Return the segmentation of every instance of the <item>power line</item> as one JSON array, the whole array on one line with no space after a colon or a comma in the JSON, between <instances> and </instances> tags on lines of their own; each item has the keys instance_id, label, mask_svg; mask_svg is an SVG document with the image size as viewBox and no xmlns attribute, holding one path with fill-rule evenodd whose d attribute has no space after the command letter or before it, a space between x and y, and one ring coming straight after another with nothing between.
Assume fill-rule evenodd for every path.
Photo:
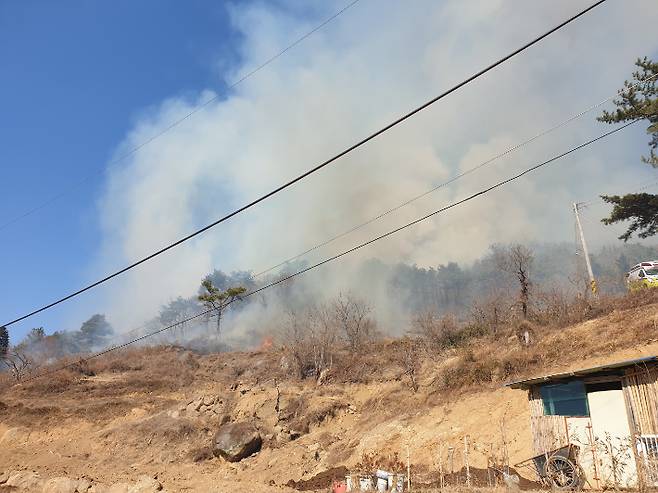
<instances>
[{"instance_id":1,"label":"power line","mask_svg":"<svg viewBox=\"0 0 658 493\"><path fill-rule=\"evenodd\" d=\"M382 218L464 177L521 148L546 135L568 124L612 100L617 96L617 92L615 94L564 120L545 130L538 133L526 140L509 148L489 159L461 173L438 185L395 206L386 210L378 215L325 240L303 251L251 276L254 279L272 271L288 263L296 260L310 253L377 221ZM642 84L658 76L658 73L633 85L634 86Z\"/></svg>"},{"instance_id":2,"label":"power line","mask_svg":"<svg viewBox=\"0 0 658 493\"><path fill-rule=\"evenodd\" d=\"M126 272L151 259L189 240L265 200L309 176L379 136L471 82L565 26L606 1L600 0L532 40L459 83L371 134L330 158L265 194L204 227L119 270L74 292L59 299L12 320L4 325L9 326L77 296Z\"/></svg>"},{"instance_id":3,"label":"power line","mask_svg":"<svg viewBox=\"0 0 658 493\"><path fill-rule=\"evenodd\" d=\"M272 56L228 86L225 90L231 90L258 72L334 20L361 0L352 0L352 1L318 25ZM191 117L206 107L219 99L220 95L215 95L194 107L194 108L183 116L173 121L163 129L144 141L128 150L127 152L114 159L109 161L108 165L115 164L124 160L159 138ZM43 202L19 215L1 224L0 225L0 231L14 223L29 216L55 202L86 183L93 177L97 175L100 170L96 170L94 173L87 176L67 189L57 194L52 196Z\"/></svg>"},{"instance_id":4,"label":"power line","mask_svg":"<svg viewBox=\"0 0 658 493\"><path fill-rule=\"evenodd\" d=\"M639 184L638 183L638 188L634 187L634 191L628 193L635 194L652 187L658 185L658 181L654 181L647 184ZM604 204L599 194L598 196L594 197L587 201L579 203L582 207L587 207L595 204L600 205ZM639 185L644 185L640 187Z\"/></svg>"},{"instance_id":5,"label":"power line","mask_svg":"<svg viewBox=\"0 0 658 493\"><path fill-rule=\"evenodd\" d=\"M508 178L430 213L371 239L333 256L327 258L310 266L280 278L261 287L253 290L240 297L241 300L271 288L363 248L417 224L439 214L463 204L486 194L564 157L576 151L614 134L639 121L634 120L600 135L566 151ZM203 311L183 320L146 334L119 345L111 347L81 360L87 361L128 346L198 318L212 313L216 309L212 308ZM79 362L74 362L40 374L25 380L25 382L74 366Z\"/></svg>"}]
</instances>

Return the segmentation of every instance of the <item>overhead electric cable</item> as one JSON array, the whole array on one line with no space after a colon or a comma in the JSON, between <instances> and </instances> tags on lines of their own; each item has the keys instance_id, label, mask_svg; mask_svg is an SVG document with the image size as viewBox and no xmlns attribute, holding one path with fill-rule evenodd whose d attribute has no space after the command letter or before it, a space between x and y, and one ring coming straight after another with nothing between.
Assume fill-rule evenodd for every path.
<instances>
[{"instance_id":1,"label":"overhead electric cable","mask_svg":"<svg viewBox=\"0 0 658 493\"><path fill-rule=\"evenodd\" d=\"M250 297L331 262L408 228L441 213L484 195L564 157L620 131L640 120L634 120L589 140L581 144L510 177L497 183L412 221L355 246L338 254L334 255L312 265L280 278L240 296L240 300ZM87 361L146 339L198 318L216 311L213 307L183 320L146 334L121 344L94 354L81 360ZM41 373L29 379L24 380L25 382L77 365L78 361Z\"/></svg>"},{"instance_id":2,"label":"overhead electric cable","mask_svg":"<svg viewBox=\"0 0 658 493\"><path fill-rule=\"evenodd\" d=\"M222 223L242 212L254 206L309 176L372 140L447 96L493 69L518 54L605 2L607 0L600 0L574 15L527 43L501 58L454 86L357 142L346 149L285 183L217 220L141 259L74 292L8 322L3 325L9 326L77 296L130 270Z\"/></svg>"},{"instance_id":3,"label":"overhead electric cable","mask_svg":"<svg viewBox=\"0 0 658 493\"><path fill-rule=\"evenodd\" d=\"M361 0L352 0L352 1L326 19L321 23L269 58L242 76L234 82L227 86L226 90L231 90L270 64L322 28L334 20ZM160 131L149 138L130 149L116 158L109 161L108 165L116 164L136 153L141 149L148 145L185 121L206 107L219 99L221 95L215 95L196 106L183 116L173 121ZM29 216L55 202L89 181L92 177L97 175L102 170L98 169L95 173L89 175L77 182L67 189L57 194L52 196L46 200L21 214L0 224L0 231L14 223Z\"/></svg>"},{"instance_id":4,"label":"overhead electric cable","mask_svg":"<svg viewBox=\"0 0 658 493\"><path fill-rule=\"evenodd\" d=\"M602 200L600 195L599 195L587 201L578 203L583 207L587 207L596 204L598 205L606 203ZM658 185L658 181L654 181L647 184L642 184L642 186L634 187L634 191L627 193L632 194L636 194L642 191L650 188L654 186ZM604 194L607 195L613 195L611 194Z\"/></svg>"},{"instance_id":5,"label":"overhead electric cable","mask_svg":"<svg viewBox=\"0 0 658 493\"><path fill-rule=\"evenodd\" d=\"M251 276L252 279L259 277L300 258L310 253L377 221L382 218L466 176L521 148L546 135L562 127L583 116L617 97L617 92L615 94L570 117L516 145L509 148L489 159L461 173L438 185L395 206L388 209L376 216L350 228L315 245L266 269L262 270ZM658 73L652 76L634 85L640 85L658 76Z\"/></svg>"}]
</instances>

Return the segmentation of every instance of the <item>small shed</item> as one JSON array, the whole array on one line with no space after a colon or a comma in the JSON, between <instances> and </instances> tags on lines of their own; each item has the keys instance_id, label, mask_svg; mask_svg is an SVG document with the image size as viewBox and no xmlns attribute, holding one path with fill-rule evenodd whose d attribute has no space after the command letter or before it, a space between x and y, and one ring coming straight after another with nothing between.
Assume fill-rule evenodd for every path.
<instances>
[{"instance_id":1,"label":"small shed","mask_svg":"<svg viewBox=\"0 0 658 493\"><path fill-rule=\"evenodd\" d=\"M528 394L533 446L536 455L545 454L564 446L575 443L579 448L578 462L583 469L589 488L658 486L658 357L652 356L643 358L522 380L507 384L509 388L526 390Z\"/></svg>"}]
</instances>

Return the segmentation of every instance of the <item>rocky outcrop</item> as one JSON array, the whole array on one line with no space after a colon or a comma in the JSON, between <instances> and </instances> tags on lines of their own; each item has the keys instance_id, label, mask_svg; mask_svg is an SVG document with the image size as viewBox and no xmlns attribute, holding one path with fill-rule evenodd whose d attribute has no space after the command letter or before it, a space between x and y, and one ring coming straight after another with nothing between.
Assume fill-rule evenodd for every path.
<instances>
[{"instance_id":1,"label":"rocky outcrop","mask_svg":"<svg viewBox=\"0 0 658 493\"><path fill-rule=\"evenodd\" d=\"M218 396L207 396L203 395L188 401L184 404L174 411L177 417L182 414L189 416L213 416L222 414L223 410L223 400Z\"/></svg>"},{"instance_id":2,"label":"rocky outcrop","mask_svg":"<svg viewBox=\"0 0 658 493\"><path fill-rule=\"evenodd\" d=\"M91 485L89 482L85 482L81 489L79 486L79 481L64 477L57 477L46 481L43 487L43 493L87 493Z\"/></svg>"},{"instance_id":3,"label":"rocky outcrop","mask_svg":"<svg viewBox=\"0 0 658 493\"><path fill-rule=\"evenodd\" d=\"M262 444L262 439L260 434L256 428L250 423L243 422L239 423L228 423L221 426L215 435L213 441L213 454L230 462L237 462L259 451Z\"/></svg>"},{"instance_id":4,"label":"rocky outcrop","mask_svg":"<svg viewBox=\"0 0 658 493\"><path fill-rule=\"evenodd\" d=\"M63 477L58 477L45 480L37 473L32 471L12 471L0 474L0 490L35 493L39 492L46 493L151 493L164 492L162 485L153 477L145 475L139 477L135 483L116 483L109 486L99 483L95 483L86 478L74 479Z\"/></svg>"},{"instance_id":5,"label":"rocky outcrop","mask_svg":"<svg viewBox=\"0 0 658 493\"><path fill-rule=\"evenodd\" d=\"M44 482L38 473L31 471L16 471L9 474L5 483L7 487L13 488L19 491L41 491Z\"/></svg>"}]
</instances>

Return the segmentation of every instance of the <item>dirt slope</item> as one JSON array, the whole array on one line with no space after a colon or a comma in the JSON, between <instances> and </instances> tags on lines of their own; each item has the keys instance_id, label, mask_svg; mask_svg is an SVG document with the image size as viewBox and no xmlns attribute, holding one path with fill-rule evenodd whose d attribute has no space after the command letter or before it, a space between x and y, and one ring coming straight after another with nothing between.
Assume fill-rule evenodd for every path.
<instances>
[{"instance_id":1,"label":"dirt slope","mask_svg":"<svg viewBox=\"0 0 658 493\"><path fill-rule=\"evenodd\" d=\"M111 356L91 367L91 377L73 371L6 390L0 397L0 473L24 469L37 471L43 477L88 478L99 492L102 485L136 481L142 474L157 478L167 491L242 492L294 491L285 485L303 482L341 465L353 470L367 453L405 462L408 450L414 481L431 482L441 460L444 471L461 469L463 462L464 437L468 437L470 466L486 468L488 458L501 458L507 451L511 464L531 456L526 394L501 387L506 376L494 372L487 384L454 389L442 383L442 373L465 358L459 351L428 358L419 373L420 391L412 393L399 367L387 363L386 350L396 351L394 342L382 346L371 376L363 380L333 377L320 387L313 381L297 381L285 376L282 354L276 350L199 356L180 348L141 349ZM583 367L658 353L656 321L658 305L654 304L611 313L604 317L544 336L534 349L522 349L509 342L468 349L499 361L524 361L526 376ZM264 447L259 453L236 464L209 457L208 446L221 421L253 422L264 436Z\"/></svg>"}]
</instances>

